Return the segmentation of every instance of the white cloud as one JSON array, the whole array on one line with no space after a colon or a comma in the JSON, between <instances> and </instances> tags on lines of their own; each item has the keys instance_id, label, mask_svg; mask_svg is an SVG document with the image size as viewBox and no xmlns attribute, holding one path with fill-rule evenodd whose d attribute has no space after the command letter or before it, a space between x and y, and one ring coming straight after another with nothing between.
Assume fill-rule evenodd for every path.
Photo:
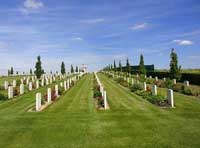
<instances>
[{"instance_id":1,"label":"white cloud","mask_svg":"<svg viewBox=\"0 0 200 148\"><path fill-rule=\"evenodd\" d=\"M195 43L193 41L187 40L173 40L173 42L177 43L179 45L188 46L189 45L193 45Z\"/></svg>"},{"instance_id":2,"label":"white cloud","mask_svg":"<svg viewBox=\"0 0 200 148\"><path fill-rule=\"evenodd\" d=\"M30 13L34 13L38 11L35 10L37 10L44 7L44 4L39 0L25 0L23 4L23 7L19 8L19 11L24 14L27 15Z\"/></svg>"},{"instance_id":3,"label":"white cloud","mask_svg":"<svg viewBox=\"0 0 200 148\"><path fill-rule=\"evenodd\" d=\"M74 37L76 38L72 38L72 40L77 41L83 41L83 38L79 37Z\"/></svg>"},{"instance_id":4,"label":"white cloud","mask_svg":"<svg viewBox=\"0 0 200 148\"><path fill-rule=\"evenodd\" d=\"M91 19L83 20L80 22L84 23L89 24L94 24L104 22L106 20L103 18L97 18L95 19Z\"/></svg>"},{"instance_id":5,"label":"white cloud","mask_svg":"<svg viewBox=\"0 0 200 148\"><path fill-rule=\"evenodd\" d=\"M196 60L200 60L200 55L193 55L189 56L189 59Z\"/></svg>"},{"instance_id":6,"label":"white cloud","mask_svg":"<svg viewBox=\"0 0 200 148\"><path fill-rule=\"evenodd\" d=\"M6 34L11 33L21 33L30 34L34 34L39 33L37 31L32 28L28 26L0 26L0 33L8 33Z\"/></svg>"},{"instance_id":7,"label":"white cloud","mask_svg":"<svg viewBox=\"0 0 200 148\"><path fill-rule=\"evenodd\" d=\"M148 27L148 23L143 23L141 24L136 24L130 28L133 30L139 30L144 29Z\"/></svg>"},{"instance_id":8,"label":"white cloud","mask_svg":"<svg viewBox=\"0 0 200 148\"><path fill-rule=\"evenodd\" d=\"M42 2L39 0L25 0L24 3L24 8L29 9L35 9L42 8L44 6Z\"/></svg>"}]
</instances>

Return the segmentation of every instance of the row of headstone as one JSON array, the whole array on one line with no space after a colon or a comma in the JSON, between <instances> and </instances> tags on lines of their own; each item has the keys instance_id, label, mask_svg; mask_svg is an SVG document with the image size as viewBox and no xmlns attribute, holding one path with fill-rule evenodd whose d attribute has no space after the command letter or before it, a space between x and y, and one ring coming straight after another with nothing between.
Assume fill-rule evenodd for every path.
<instances>
[{"instance_id":1,"label":"row of headstone","mask_svg":"<svg viewBox=\"0 0 200 148\"><path fill-rule=\"evenodd\" d=\"M63 87L63 84L64 82L64 87L65 91L70 88L70 87L72 83L72 81L76 81L76 79L77 78L73 77L71 78L66 81L59 83L62 84L62 85L59 86L62 87ZM42 105L41 101L42 101L41 97L41 93L37 93L36 96L36 111L40 111ZM49 105L52 101L52 90L53 89L49 88L47 90L47 102ZM55 86L55 94L58 99L59 96L59 87L57 83ZM82 75L79 76L79 77L80 78Z\"/></svg>"},{"instance_id":2,"label":"row of headstone","mask_svg":"<svg viewBox=\"0 0 200 148\"><path fill-rule=\"evenodd\" d=\"M4 82L4 86L7 91L8 88L8 99L10 99L14 97L14 89L16 86L16 80L13 80L13 82L11 86L9 86L8 81L6 81ZM37 77L32 76L32 82L29 81L30 77L26 78L25 76L23 79L27 80L28 84L27 82L28 86L28 90L31 91L33 90L33 81L34 83L36 79L36 89L39 89L40 85L39 79L38 81L36 78ZM20 95L23 95L24 93L24 88L25 86L23 82L21 80L22 84L21 82L19 90ZM45 84L44 83L44 79L42 77L41 83L42 88ZM50 85L51 84L53 84L51 83L57 79L51 79L50 77ZM46 85L47 85L49 84L47 81Z\"/></svg>"},{"instance_id":3,"label":"row of headstone","mask_svg":"<svg viewBox=\"0 0 200 148\"><path fill-rule=\"evenodd\" d=\"M170 107L174 107L174 101L173 94L173 90L172 89L168 89L167 92L167 97L168 103L172 106ZM158 86L154 85L152 87L152 95L157 95L157 87ZM147 86L145 81L143 84L143 90L146 91L147 90Z\"/></svg>"},{"instance_id":4,"label":"row of headstone","mask_svg":"<svg viewBox=\"0 0 200 148\"><path fill-rule=\"evenodd\" d=\"M99 86L100 86L100 91L102 95L104 102L104 109L108 109L107 97L107 93L104 89L104 88L99 79L96 73L95 72L95 77ZM113 77L114 79L114 74Z\"/></svg>"}]
</instances>

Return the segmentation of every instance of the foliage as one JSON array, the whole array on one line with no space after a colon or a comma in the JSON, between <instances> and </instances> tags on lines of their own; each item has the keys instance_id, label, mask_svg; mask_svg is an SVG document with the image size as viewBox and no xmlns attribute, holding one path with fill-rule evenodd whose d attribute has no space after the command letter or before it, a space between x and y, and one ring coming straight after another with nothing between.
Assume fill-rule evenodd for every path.
<instances>
[{"instance_id":1,"label":"foliage","mask_svg":"<svg viewBox=\"0 0 200 148\"><path fill-rule=\"evenodd\" d=\"M35 65L35 72L34 72L38 79L40 78L43 73L44 75L44 70L42 68L42 64L40 56L38 56L37 59L37 61Z\"/></svg>"},{"instance_id":2,"label":"foliage","mask_svg":"<svg viewBox=\"0 0 200 148\"><path fill-rule=\"evenodd\" d=\"M122 72L122 65L120 60L119 63L119 71Z\"/></svg>"},{"instance_id":3,"label":"foliage","mask_svg":"<svg viewBox=\"0 0 200 148\"><path fill-rule=\"evenodd\" d=\"M71 73L74 73L74 69L72 64L71 67Z\"/></svg>"},{"instance_id":4,"label":"foliage","mask_svg":"<svg viewBox=\"0 0 200 148\"><path fill-rule=\"evenodd\" d=\"M113 63L114 67L114 71L116 72L117 70L116 63L114 59L114 65Z\"/></svg>"},{"instance_id":5,"label":"foliage","mask_svg":"<svg viewBox=\"0 0 200 148\"><path fill-rule=\"evenodd\" d=\"M63 76L66 72L65 69L65 65L63 61L61 64L61 73Z\"/></svg>"},{"instance_id":6,"label":"foliage","mask_svg":"<svg viewBox=\"0 0 200 148\"><path fill-rule=\"evenodd\" d=\"M126 64L126 71L127 73L131 73L131 68L128 57L127 59Z\"/></svg>"},{"instance_id":7,"label":"foliage","mask_svg":"<svg viewBox=\"0 0 200 148\"><path fill-rule=\"evenodd\" d=\"M143 55L141 53L140 58L139 69L139 73L142 74L146 74L146 69L145 68Z\"/></svg>"},{"instance_id":8,"label":"foliage","mask_svg":"<svg viewBox=\"0 0 200 148\"><path fill-rule=\"evenodd\" d=\"M173 48L170 55L171 60L170 63L170 77L171 79L175 79L180 80L181 76L180 69L181 71L181 67L179 66L178 68L178 57Z\"/></svg>"},{"instance_id":9,"label":"foliage","mask_svg":"<svg viewBox=\"0 0 200 148\"><path fill-rule=\"evenodd\" d=\"M75 72L78 72L79 70L78 66L76 66Z\"/></svg>"},{"instance_id":10,"label":"foliage","mask_svg":"<svg viewBox=\"0 0 200 148\"><path fill-rule=\"evenodd\" d=\"M142 90L143 89L141 85L139 84L133 84L130 89L131 89L132 92L134 92L138 90Z\"/></svg>"}]
</instances>

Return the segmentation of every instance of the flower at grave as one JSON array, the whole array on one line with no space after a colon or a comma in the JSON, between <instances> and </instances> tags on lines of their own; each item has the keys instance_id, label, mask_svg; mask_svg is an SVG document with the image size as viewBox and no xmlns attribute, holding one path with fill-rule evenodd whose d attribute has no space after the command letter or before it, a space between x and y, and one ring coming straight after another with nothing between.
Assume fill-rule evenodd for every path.
<instances>
[{"instance_id":1,"label":"flower at grave","mask_svg":"<svg viewBox=\"0 0 200 148\"><path fill-rule=\"evenodd\" d=\"M146 90L147 92L151 92L151 87L147 86Z\"/></svg>"},{"instance_id":2,"label":"flower at grave","mask_svg":"<svg viewBox=\"0 0 200 148\"><path fill-rule=\"evenodd\" d=\"M51 94L51 101L56 101L57 97L56 92L54 89L52 89ZM46 102L47 100L48 102L48 97L47 92L44 96Z\"/></svg>"},{"instance_id":3,"label":"flower at grave","mask_svg":"<svg viewBox=\"0 0 200 148\"><path fill-rule=\"evenodd\" d=\"M35 89L36 87L36 85L34 84L32 84L32 88Z\"/></svg>"},{"instance_id":4,"label":"flower at grave","mask_svg":"<svg viewBox=\"0 0 200 148\"><path fill-rule=\"evenodd\" d=\"M14 94L14 96L18 96L20 93L18 88L16 87L15 87L13 92Z\"/></svg>"}]
</instances>

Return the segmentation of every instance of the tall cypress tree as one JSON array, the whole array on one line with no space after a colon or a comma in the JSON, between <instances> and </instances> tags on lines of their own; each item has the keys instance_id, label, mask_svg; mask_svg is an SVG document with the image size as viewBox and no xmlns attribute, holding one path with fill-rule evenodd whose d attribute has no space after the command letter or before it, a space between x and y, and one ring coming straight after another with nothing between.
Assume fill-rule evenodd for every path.
<instances>
[{"instance_id":1,"label":"tall cypress tree","mask_svg":"<svg viewBox=\"0 0 200 148\"><path fill-rule=\"evenodd\" d=\"M119 71L122 72L122 68L121 61L119 61Z\"/></svg>"},{"instance_id":2,"label":"tall cypress tree","mask_svg":"<svg viewBox=\"0 0 200 148\"><path fill-rule=\"evenodd\" d=\"M14 73L13 67L11 67L10 74L13 75Z\"/></svg>"},{"instance_id":3,"label":"tall cypress tree","mask_svg":"<svg viewBox=\"0 0 200 148\"><path fill-rule=\"evenodd\" d=\"M170 72L170 78L174 79L178 79L178 81L181 77L180 70L181 70L181 66L178 67L178 57L176 53L175 52L174 47L171 51L170 58L171 58L170 65L170 69L169 74Z\"/></svg>"},{"instance_id":4,"label":"tall cypress tree","mask_svg":"<svg viewBox=\"0 0 200 148\"><path fill-rule=\"evenodd\" d=\"M74 69L72 64L71 67L71 73L74 73Z\"/></svg>"},{"instance_id":5,"label":"tall cypress tree","mask_svg":"<svg viewBox=\"0 0 200 148\"><path fill-rule=\"evenodd\" d=\"M10 70L8 70L8 77L10 74Z\"/></svg>"},{"instance_id":6,"label":"tall cypress tree","mask_svg":"<svg viewBox=\"0 0 200 148\"><path fill-rule=\"evenodd\" d=\"M126 64L126 72L130 74L131 72L131 68L128 57L127 59Z\"/></svg>"},{"instance_id":7,"label":"tall cypress tree","mask_svg":"<svg viewBox=\"0 0 200 148\"><path fill-rule=\"evenodd\" d=\"M115 73L117 70L116 63L114 59L114 69Z\"/></svg>"},{"instance_id":8,"label":"tall cypress tree","mask_svg":"<svg viewBox=\"0 0 200 148\"><path fill-rule=\"evenodd\" d=\"M78 66L76 66L75 72L77 72L78 74L79 69L78 71Z\"/></svg>"},{"instance_id":9,"label":"tall cypress tree","mask_svg":"<svg viewBox=\"0 0 200 148\"><path fill-rule=\"evenodd\" d=\"M40 56L38 56L37 59L35 66L35 71L34 72L38 79L40 78L43 73L44 75L44 70L42 68L42 64Z\"/></svg>"},{"instance_id":10,"label":"tall cypress tree","mask_svg":"<svg viewBox=\"0 0 200 148\"><path fill-rule=\"evenodd\" d=\"M64 74L66 73L65 69L65 65L63 61L61 64L61 74L65 75Z\"/></svg>"},{"instance_id":11,"label":"tall cypress tree","mask_svg":"<svg viewBox=\"0 0 200 148\"><path fill-rule=\"evenodd\" d=\"M30 75L34 74L33 73L31 68L30 71Z\"/></svg>"},{"instance_id":12,"label":"tall cypress tree","mask_svg":"<svg viewBox=\"0 0 200 148\"><path fill-rule=\"evenodd\" d=\"M146 71L144 63L144 58L142 54L140 56L139 69L140 74L146 74Z\"/></svg>"}]
</instances>

